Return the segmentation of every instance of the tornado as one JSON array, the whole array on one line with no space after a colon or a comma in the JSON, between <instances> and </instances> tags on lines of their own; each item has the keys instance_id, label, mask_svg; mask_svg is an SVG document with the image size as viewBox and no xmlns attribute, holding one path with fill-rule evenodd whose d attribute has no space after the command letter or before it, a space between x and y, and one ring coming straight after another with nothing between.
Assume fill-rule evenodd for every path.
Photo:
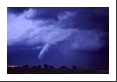
<instances>
[{"instance_id":1,"label":"tornado","mask_svg":"<svg viewBox=\"0 0 117 82\"><path fill-rule=\"evenodd\" d=\"M42 61L46 53L49 49L51 45L46 43L42 49L39 54L39 59Z\"/></svg>"}]
</instances>

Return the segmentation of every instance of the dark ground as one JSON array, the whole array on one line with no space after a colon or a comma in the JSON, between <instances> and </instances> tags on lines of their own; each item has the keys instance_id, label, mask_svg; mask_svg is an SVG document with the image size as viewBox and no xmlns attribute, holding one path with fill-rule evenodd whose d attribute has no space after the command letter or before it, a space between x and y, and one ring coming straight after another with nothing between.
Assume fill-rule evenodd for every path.
<instances>
[{"instance_id":1,"label":"dark ground","mask_svg":"<svg viewBox=\"0 0 117 82\"><path fill-rule=\"evenodd\" d=\"M55 68L40 68L32 67L34 68L26 67L7 67L7 74L109 74L109 69L102 68L94 69L86 69L72 68L71 69L65 68L57 68L59 69Z\"/></svg>"}]
</instances>

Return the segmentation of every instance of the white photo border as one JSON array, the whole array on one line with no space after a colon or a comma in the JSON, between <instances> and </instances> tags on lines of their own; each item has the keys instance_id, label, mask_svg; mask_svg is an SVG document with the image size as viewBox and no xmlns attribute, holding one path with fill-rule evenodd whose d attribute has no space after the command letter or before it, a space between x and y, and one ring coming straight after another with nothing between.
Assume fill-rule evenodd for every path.
<instances>
[{"instance_id":1,"label":"white photo border","mask_svg":"<svg viewBox=\"0 0 117 82\"><path fill-rule=\"evenodd\" d=\"M0 0L0 81L116 81L116 0ZM109 74L7 74L7 7L109 7Z\"/></svg>"}]
</instances>

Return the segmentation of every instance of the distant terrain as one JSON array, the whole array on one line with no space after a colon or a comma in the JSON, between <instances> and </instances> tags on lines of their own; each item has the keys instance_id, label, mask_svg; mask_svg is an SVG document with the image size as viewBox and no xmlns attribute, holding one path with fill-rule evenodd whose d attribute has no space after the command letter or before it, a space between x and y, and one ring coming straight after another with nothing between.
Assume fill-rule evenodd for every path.
<instances>
[{"instance_id":1,"label":"distant terrain","mask_svg":"<svg viewBox=\"0 0 117 82\"><path fill-rule=\"evenodd\" d=\"M7 74L109 74L109 69L105 68L94 68L90 69L92 68L88 69L90 68L84 69L78 68L74 66L72 67L74 68L68 68L64 66L61 66L61 68L54 68L53 66L47 67L46 64L44 68L39 67L41 66L35 67L37 66L30 67L26 66L20 67L7 67Z\"/></svg>"}]
</instances>

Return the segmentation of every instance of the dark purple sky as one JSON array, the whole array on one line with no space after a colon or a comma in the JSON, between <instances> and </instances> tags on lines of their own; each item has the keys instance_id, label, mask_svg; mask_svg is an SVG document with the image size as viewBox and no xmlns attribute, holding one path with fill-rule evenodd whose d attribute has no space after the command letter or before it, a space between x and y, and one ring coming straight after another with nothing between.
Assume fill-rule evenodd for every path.
<instances>
[{"instance_id":1,"label":"dark purple sky","mask_svg":"<svg viewBox=\"0 0 117 82\"><path fill-rule=\"evenodd\" d=\"M7 40L7 64L10 65L25 65L27 64L32 66L35 65L42 65L46 63L47 64L52 65L56 67L59 67L63 65L70 67L74 65L75 65L79 67L90 67L88 68L97 67L108 67L109 65L109 8L107 7L57 7L42 7L44 8L38 7L29 8L27 7L8 7L7 12L7 35L8 33Z\"/></svg>"}]
</instances>

